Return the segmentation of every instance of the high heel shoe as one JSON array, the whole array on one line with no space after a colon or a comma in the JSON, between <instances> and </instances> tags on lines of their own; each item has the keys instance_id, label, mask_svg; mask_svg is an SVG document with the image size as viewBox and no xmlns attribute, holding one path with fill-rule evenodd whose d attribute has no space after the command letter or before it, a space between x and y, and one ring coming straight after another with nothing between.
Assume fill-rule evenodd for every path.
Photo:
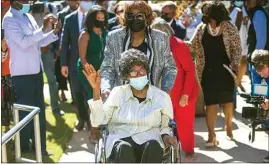
<instances>
[{"instance_id":1,"label":"high heel shoe","mask_svg":"<svg viewBox=\"0 0 269 164\"><path fill-rule=\"evenodd\" d=\"M234 137L232 136L226 136L226 139L229 141L234 141Z\"/></svg>"},{"instance_id":2,"label":"high heel shoe","mask_svg":"<svg viewBox=\"0 0 269 164\"><path fill-rule=\"evenodd\" d=\"M209 148L211 148L219 145L219 140L218 142L215 136L211 142L207 141L206 143L206 147Z\"/></svg>"}]
</instances>

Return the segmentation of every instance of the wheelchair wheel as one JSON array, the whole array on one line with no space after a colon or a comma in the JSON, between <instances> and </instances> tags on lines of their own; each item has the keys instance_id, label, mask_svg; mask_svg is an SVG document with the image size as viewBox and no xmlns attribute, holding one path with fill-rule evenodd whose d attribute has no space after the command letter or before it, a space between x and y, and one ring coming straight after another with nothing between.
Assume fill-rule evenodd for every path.
<instances>
[{"instance_id":1,"label":"wheelchair wheel","mask_svg":"<svg viewBox=\"0 0 269 164\"><path fill-rule=\"evenodd\" d=\"M107 162L105 161L104 150L105 152L104 147L104 143L102 137L97 144L95 146L95 163L103 163Z\"/></svg>"},{"instance_id":2,"label":"wheelchair wheel","mask_svg":"<svg viewBox=\"0 0 269 164\"><path fill-rule=\"evenodd\" d=\"M177 163L177 154L176 156L177 153L175 148L171 146L170 149L170 159L171 161L169 162L173 163Z\"/></svg>"},{"instance_id":3,"label":"wheelchair wheel","mask_svg":"<svg viewBox=\"0 0 269 164\"><path fill-rule=\"evenodd\" d=\"M183 152L180 141L178 144L178 154L179 152L177 162L180 163L182 163L183 159Z\"/></svg>"}]
</instances>

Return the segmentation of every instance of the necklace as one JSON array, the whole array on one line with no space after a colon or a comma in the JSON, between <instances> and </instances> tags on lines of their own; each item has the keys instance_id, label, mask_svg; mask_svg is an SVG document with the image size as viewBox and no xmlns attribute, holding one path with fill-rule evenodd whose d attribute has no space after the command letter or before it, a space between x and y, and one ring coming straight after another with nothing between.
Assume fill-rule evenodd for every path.
<instances>
[{"instance_id":1,"label":"necklace","mask_svg":"<svg viewBox=\"0 0 269 164\"><path fill-rule=\"evenodd\" d=\"M220 27L222 26L219 26L214 29L212 28L210 22L208 25L209 28L208 28L212 36L217 36L219 33L221 28Z\"/></svg>"}]
</instances>

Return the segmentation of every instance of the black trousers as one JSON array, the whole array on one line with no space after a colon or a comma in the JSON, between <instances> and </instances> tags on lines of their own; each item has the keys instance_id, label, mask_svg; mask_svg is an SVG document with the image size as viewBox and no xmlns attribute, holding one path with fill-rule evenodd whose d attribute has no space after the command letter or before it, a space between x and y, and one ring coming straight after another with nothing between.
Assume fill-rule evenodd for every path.
<instances>
[{"instance_id":1,"label":"black trousers","mask_svg":"<svg viewBox=\"0 0 269 164\"><path fill-rule=\"evenodd\" d=\"M68 90L67 83L67 78L65 77L61 74L61 70L60 57L58 57L56 62L55 63L55 71L56 79L58 83L58 89L61 90Z\"/></svg>"},{"instance_id":2,"label":"black trousers","mask_svg":"<svg viewBox=\"0 0 269 164\"><path fill-rule=\"evenodd\" d=\"M41 144L41 148L42 152L46 152L46 128L45 107L43 91L43 79L42 72L39 73L34 75L32 75L16 76L12 77L12 80L15 92L16 99L16 103L20 104L25 105L35 106L40 108L39 116L40 128ZM33 149L35 145L34 129L33 122L33 121L32 121L22 129L20 133L20 137L21 151L25 151L29 150L29 140L31 139L33 143ZM21 120L29 114L29 112L23 111L19 111L19 119Z\"/></svg>"},{"instance_id":3,"label":"black trousers","mask_svg":"<svg viewBox=\"0 0 269 164\"><path fill-rule=\"evenodd\" d=\"M78 112L78 115L79 121L84 121L89 122L90 120L89 121L88 107L89 109L87 102L87 98L85 90L83 88L82 83L81 83L77 74L71 74L70 78L71 80L71 85L74 96L74 98Z\"/></svg>"},{"instance_id":4,"label":"black trousers","mask_svg":"<svg viewBox=\"0 0 269 164\"><path fill-rule=\"evenodd\" d=\"M160 163L162 162L163 154L163 150L158 141L154 140L147 141L147 142L141 145L138 144L133 141L131 137L128 137L116 142L113 147L110 157L108 159L109 161L113 161L113 163Z\"/></svg>"}]
</instances>

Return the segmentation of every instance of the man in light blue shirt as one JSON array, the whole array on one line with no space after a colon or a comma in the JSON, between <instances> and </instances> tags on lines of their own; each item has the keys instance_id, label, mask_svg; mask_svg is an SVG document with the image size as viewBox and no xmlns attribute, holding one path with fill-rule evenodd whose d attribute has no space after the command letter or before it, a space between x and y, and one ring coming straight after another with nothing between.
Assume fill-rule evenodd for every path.
<instances>
[{"instance_id":1,"label":"man in light blue shirt","mask_svg":"<svg viewBox=\"0 0 269 164\"><path fill-rule=\"evenodd\" d=\"M249 56L248 57L250 61L253 52L258 49L265 50L269 50L269 44L268 35L269 31L268 27L269 23L269 17L268 15L263 8L258 2L257 0L247 0L245 3L245 7L247 10L248 15L250 19L251 23L249 27L247 43L248 45L248 52ZM249 72L250 70L252 84L259 84L263 78L257 73L252 65L249 66Z\"/></svg>"},{"instance_id":2,"label":"man in light blue shirt","mask_svg":"<svg viewBox=\"0 0 269 164\"><path fill-rule=\"evenodd\" d=\"M5 36L10 50L11 59L10 60L10 68L11 74L16 96L16 103L25 105L38 106L41 110L39 114L40 124L41 145L42 155L48 155L46 148L46 128L45 109L43 93L43 89L42 64L40 47L44 47L50 43L55 41L58 39L57 34L59 30L61 25L49 15L44 18L43 26L39 28L35 20L30 14L26 14L22 12L23 6L19 1L14 0L10 0L11 6L9 10L6 14L3 19L3 27L5 32ZM31 150L29 146L29 139L33 139L31 140L34 141L33 124L31 121L21 132L20 135L21 145L21 149L23 152L27 152ZM45 33L50 23L54 23L55 29L47 33ZM20 120L24 118L29 112L20 112ZM32 148L34 149L35 144L33 143ZM23 1L24 3L28 3L28 1Z\"/></svg>"}]
</instances>

